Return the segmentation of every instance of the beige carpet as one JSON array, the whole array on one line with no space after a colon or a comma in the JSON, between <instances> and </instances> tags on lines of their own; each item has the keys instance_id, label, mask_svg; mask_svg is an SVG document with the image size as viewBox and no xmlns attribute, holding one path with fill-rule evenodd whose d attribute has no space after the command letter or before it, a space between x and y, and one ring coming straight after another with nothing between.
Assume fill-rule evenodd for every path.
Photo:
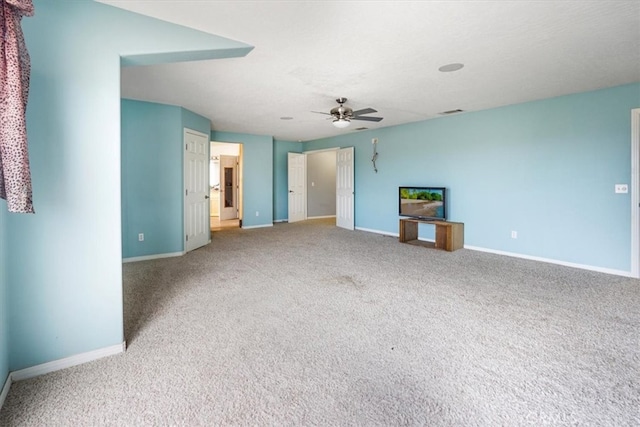
<instances>
[{"instance_id":1,"label":"beige carpet","mask_svg":"<svg viewBox=\"0 0 640 427\"><path fill-rule=\"evenodd\" d=\"M466 250L449 253L397 243L395 238L335 228L329 221L309 221L252 230L228 230L214 233L212 244L180 258L124 264L126 331L129 347L127 353L14 384L0 415L1 426L273 425L372 426L401 425L457 426L523 426L527 425L640 426L640 281Z\"/></svg>"}]
</instances>

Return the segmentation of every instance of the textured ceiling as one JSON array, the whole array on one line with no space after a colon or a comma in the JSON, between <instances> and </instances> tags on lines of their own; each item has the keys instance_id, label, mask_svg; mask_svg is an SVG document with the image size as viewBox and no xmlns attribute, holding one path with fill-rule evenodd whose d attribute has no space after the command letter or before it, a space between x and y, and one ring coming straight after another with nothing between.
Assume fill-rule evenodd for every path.
<instances>
[{"instance_id":1,"label":"textured ceiling","mask_svg":"<svg viewBox=\"0 0 640 427\"><path fill-rule=\"evenodd\" d=\"M440 112L455 109L473 111L640 81L640 1L280 1L100 0L100 2L253 45L255 49L243 58L227 59L127 68L122 69L122 97L179 105L210 118L215 130L269 135L286 140L309 140L352 132L361 125L373 129L438 117ZM326 117L310 111L330 111L337 97L348 97L348 105L355 110L368 107L375 108L384 119L378 123L357 121L344 131L334 128ZM440 66L455 62L466 64L461 71L447 73L437 71ZM279 120L288 115L294 120Z\"/></svg>"}]
</instances>

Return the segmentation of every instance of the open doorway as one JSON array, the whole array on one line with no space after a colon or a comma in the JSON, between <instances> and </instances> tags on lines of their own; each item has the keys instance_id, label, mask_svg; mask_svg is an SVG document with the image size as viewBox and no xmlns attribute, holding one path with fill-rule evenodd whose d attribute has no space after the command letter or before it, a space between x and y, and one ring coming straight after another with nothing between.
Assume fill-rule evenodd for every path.
<instances>
[{"instance_id":1,"label":"open doorway","mask_svg":"<svg viewBox=\"0 0 640 427\"><path fill-rule=\"evenodd\" d=\"M242 216L242 144L236 143L226 143L211 141L210 146L210 227L212 232L230 228L241 228Z\"/></svg>"},{"instance_id":2,"label":"open doorway","mask_svg":"<svg viewBox=\"0 0 640 427\"><path fill-rule=\"evenodd\" d=\"M310 151L302 153L288 153L288 223L309 219L335 218L335 222L338 227L354 230L355 226L354 209L355 191L354 174L354 147Z\"/></svg>"},{"instance_id":3,"label":"open doorway","mask_svg":"<svg viewBox=\"0 0 640 427\"><path fill-rule=\"evenodd\" d=\"M335 218L336 214L336 156L337 150L325 150L306 153L307 166L306 171L307 180L306 184L307 198L307 219L331 218Z\"/></svg>"}]
</instances>

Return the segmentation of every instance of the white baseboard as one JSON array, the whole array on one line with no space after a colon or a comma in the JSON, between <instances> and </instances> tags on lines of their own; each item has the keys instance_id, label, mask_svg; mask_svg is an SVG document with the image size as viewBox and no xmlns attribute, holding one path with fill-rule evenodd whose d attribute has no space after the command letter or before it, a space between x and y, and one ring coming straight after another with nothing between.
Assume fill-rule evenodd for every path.
<instances>
[{"instance_id":1,"label":"white baseboard","mask_svg":"<svg viewBox=\"0 0 640 427\"><path fill-rule=\"evenodd\" d=\"M0 410L1 410L3 406L9 391L12 381L12 375L13 374L9 373L2 389L0 392Z\"/></svg>"},{"instance_id":2,"label":"white baseboard","mask_svg":"<svg viewBox=\"0 0 640 427\"><path fill-rule=\"evenodd\" d=\"M473 246L465 245L464 248L466 249L512 257L559 265L586 270L626 277L634 277L630 271L619 270L575 263L568 262L540 257L502 251ZM360 227L356 227L356 230L364 231L389 236L399 237L399 233L392 233L384 231L364 228ZM433 242L435 240L419 238L421 240Z\"/></svg>"},{"instance_id":3,"label":"white baseboard","mask_svg":"<svg viewBox=\"0 0 640 427\"><path fill-rule=\"evenodd\" d=\"M157 259L183 256L186 252L175 252L173 253L168 253L151 255L134 257L123 258L122 262L125 263L143 261Z\"/></svg>"},{"instance_id":4,"label":"white baseboard","mask_svg":"<svg viewBox=\"0 0 640 427\"><path fill-rule=\"evenodd\" d=\"M378 230L365 228L359 227L355 227L356 230L374 233L377 234L394 237L399 237L399 233L394 233Z\"/></svg>"},{"instance_id":5,"label":"white baseboard","mask_svg":"<svg viewBox=\"0 0 640 427\"><path fill-rule=\"evenodd\" d=\"M464 248L466 249L489 253L506 256L517 258L524 259L553 264L575 268L592 271L615 275L627 277L633 277L631 272L594 266L568 262L552 259L515 253L472 246L465 245Z\"/></svg>"},{"instance_id":6,"label":"white baseboard","mask_svg":"<svg viewBox=\"0 0 640 427\"><path fill-rule=\"evenodd\" d=\"M13 371L10 375L12 381L18 381L27 379L74 366L102 358L124 352L126 348L126 342L123 343L75 355L65 358L53 361L16 371Z\"/></svg>"},{"instance_id":7,"label":"white baseboard","mask_svg":"<svg viewBox=\"0 0 640 427\"><path fill-rule=\"evenodd\" d=\"M249 229L262 228L273 227L273 223L269 223L271 224L256 225L252 226L243 226L242 229Z\"/></svg>"},{"instance_id":8,"label":"white baseboard","mask_svg":"<svg viewBox=\"0 0 640 427\"><path fill-rule=\"evenodd\" d=\"M321 219L330 218L336 218L336 215L329 215L325 216L318 216L306 217L305 220ZM273 223L287 223L288 221L288 219L281 219L277 220L273 220Z\"/></svg>"}]
</instances>

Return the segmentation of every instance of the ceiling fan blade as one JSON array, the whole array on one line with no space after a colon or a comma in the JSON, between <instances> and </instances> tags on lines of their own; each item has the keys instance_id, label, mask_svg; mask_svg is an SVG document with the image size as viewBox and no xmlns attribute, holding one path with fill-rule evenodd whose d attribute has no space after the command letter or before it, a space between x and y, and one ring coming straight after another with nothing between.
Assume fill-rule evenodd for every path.
<instances>
[{"instance_id":1,"label":"ceiling fan blade","mask_svg":"<svg viewBox=\"0 0 640 427\"><path fill-rule=\"evenodd\" d=\"M367 121L378 122L384 119L381 117L360 116L354 116L356 117L352 117L351 120L356 120Z\"/></svg>"},{"instance_id":2,"label":"ceiling fan blade","mask_svg":"<svg viewBox=\"0 0 640 427\"><path fill-rule=\"evenodd\" d=\"M332 115L330 114L325 112L311 111L313 113L328 115Z\"/></svg>"},{"instance_id":3,"label":"ceiling fan blade","mask_svg":"<svg viewBox=\"0 0 640 427\"><path fill-rule=\"evenodd\" d=\"M377 110L370 108L365 108L365 109L354 111L353 114L355 116L366 114L373 113L377 112Z\"/></svg>"}]
</instances>

